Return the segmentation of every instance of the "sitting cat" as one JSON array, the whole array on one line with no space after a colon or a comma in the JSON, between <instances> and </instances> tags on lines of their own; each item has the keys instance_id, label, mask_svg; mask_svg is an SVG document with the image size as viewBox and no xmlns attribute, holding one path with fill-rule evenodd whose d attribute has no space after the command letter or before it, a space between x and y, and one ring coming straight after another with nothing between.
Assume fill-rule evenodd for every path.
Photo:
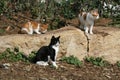
<instances>
[{"instance_id":1,"label":"sitting cat","mask_svg":"<svg viewBox=\"0 0 120 80\"><path fill-rule=\"evenodd\" d=\"M28 34L33 34L33 32L37 33L38 34L45 33L47 31L48 25L49 24L41 24L34 21L28 21L27 23L23 24L21 31L22 32L26 32Z\"/></svg>"},{"instance_id":2,"label":"sitting cat","mask_svg":"<svg viewBox=\"0 0 120 80\"><path fill-rule=\"evenodd\" d=\"M57 37L52 36L50 44L48 46L44 46L40 48L36 54L35 59L34 57L34 62L39 65L47 66L49 62L51 62L53 66L57 68L58 66L56 64L56 58L59 50L60 40L59 39L60 37L61 36Z\"/></svg>"},{"instance_id":3,"label":"sitting cat","mask_svg":"<svg viewBox=\"0 0 120 80\"><path fill-rule=\"evenodd\" d=\"M85 30L85 34L86 33L90 32L88 33L93 34L93 30L92 32L94 24L94 20L99 18L99 15L98 10L94 9L96 10L91 10L90 12L80 11L79 16L80 24L80 28ZM90 28L90 29L89 30L89 28Z\"/></svg>"}]
</instances>

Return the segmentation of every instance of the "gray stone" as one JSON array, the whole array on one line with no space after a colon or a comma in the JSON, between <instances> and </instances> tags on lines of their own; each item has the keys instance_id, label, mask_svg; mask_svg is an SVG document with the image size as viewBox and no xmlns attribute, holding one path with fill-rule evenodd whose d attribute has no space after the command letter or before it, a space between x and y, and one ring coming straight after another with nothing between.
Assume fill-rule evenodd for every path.
<instances>
[{"instance_id":1,"label":"gray stone","mask_svg":"<svg viewBox=\"0 0 120 80\"><path fill-rule=\"evenodd\" d=\"M119 28L101 27L94 27L93 31L94 33L93 35L89 35L89 39L88 40L84 33L84 32L79 29L78 29L74 27L69 26L56 30L47 32L46 34L42 34L40 35L36 34L32 35L24 34L14 34L10 35L0 36L0 52L3 52L6 48L10 48L13 49L15 47L19 47L20 51L23 51L25 55L29 55L31 52L32 51L36 51L42 46L48 45L52 36L53 35L57 36L61 36L60 41L61 41L60 45L60 49L57 60L63 56L68 56L73 55L77 57L81 60L83 60L83 58L89 54L91 56L103 57L106 61L107 60L112 63L116 63L115 62L120 60L120 30Z\"/></svg>"}]
</instances>

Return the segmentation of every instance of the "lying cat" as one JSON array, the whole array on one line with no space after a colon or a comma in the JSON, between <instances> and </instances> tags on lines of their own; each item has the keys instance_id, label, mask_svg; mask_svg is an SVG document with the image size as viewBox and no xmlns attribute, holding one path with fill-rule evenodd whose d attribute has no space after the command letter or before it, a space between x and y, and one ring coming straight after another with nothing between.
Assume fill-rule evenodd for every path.
<instances>
[{"instance_id":1,"label":"lying cat","mask_svg":"<svg viewBox=\"0 0 120 80\"><path fill-rule=\"evenodd\" d=\"M38 34L45 33L47 31L48 25L49 24L41 24L34 21L30 21L24 24L23 25L21 31L21 32L25 31L27 34L33 34L34 32Z\"/></svg>"},{"instance_id":2,"label":"lying cat","mask_svg":"<svg viewBox=\"0 0 120 80\"><path fill-rule=\"evenodd\" d=\"M85 34L86 33L90 32L88 33L93 34L93 33L92 29L93 31L94 20L99 18L99 15L98 10L94 9L96 10L92 10L89 12L80 11L79 16L80 24L80 28L85 30ZM89 28L90 28L90 29L89 30Z\"/></svg>"},{"instance_id":3,"label":"lying cat","mask_svg":"<svg viewBox=\"0 0 120 80\"><path fill-rule=\"evenodd\" d=\"M48 46L44 46L40 48L36 54L34 61L36 64L40 65L47 66L49 62L51 62L53 66L57 68L58 66L56 64L56 58L59 50L60 40L59 41L60 36L58 37L56 37L52 36L50 44Z\"/></svg>"}]
</instances>

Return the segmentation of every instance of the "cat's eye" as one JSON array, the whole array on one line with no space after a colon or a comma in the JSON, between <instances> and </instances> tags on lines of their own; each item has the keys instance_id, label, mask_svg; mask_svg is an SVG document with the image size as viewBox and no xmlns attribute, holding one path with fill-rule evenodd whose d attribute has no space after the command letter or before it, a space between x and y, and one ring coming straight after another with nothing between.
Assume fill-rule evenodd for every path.
<instances>
[{"instance_id":1,"label":"cat's eye","mask_svg":"<svg viewBox=\"0 0 120 80\"><path fill-rule=\"evenodd\" d=\"M57 43L57 41L54 42Z\"/></svg>"}]
</instances>

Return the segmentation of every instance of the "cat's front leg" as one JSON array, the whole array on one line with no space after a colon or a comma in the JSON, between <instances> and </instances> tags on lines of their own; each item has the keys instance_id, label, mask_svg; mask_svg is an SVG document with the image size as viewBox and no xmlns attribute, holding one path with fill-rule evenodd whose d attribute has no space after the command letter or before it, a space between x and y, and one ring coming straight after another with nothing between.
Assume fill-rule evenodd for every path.
<instances>
[{"instance_id":1,"label":"cat's front leg","mask_svg":"<svg viewBox=\"0 0 120 80\"><path fill-rule=\"evenodd\" d=\"M38 31L35 33L40 34L42 33Z\"/></svg>"},{"instance_id":2,"label":"cat's front leg","mask_svg":"<svg viewBox=\"0 0 120 80\"><path fill-rule=\"evenodd\" d=\"M86 26L84 26L85 33L88 33L89 28Z\"/></svg>"},{"instance_id":3,"label":"cat's front leg","mask_svg":"<svg viewBox=\"0 0 120 80\"><path fill-rule=\"evenodd\" d=\"M84 30L84 26L82 25L80 25L80 29Z\"/></svg>"},{"instance_id":4,"label":"cat's front leg","mask_svg":"<svg viewBox=\"0 0 120 80\"><path fill-rule=\"evenodd\" d=\"M24 32L28 34L33 34L33 30L32 29L28 30L27 28L22 28L21 32L22 31L26 31Z\"/></svg>"},{"instance_id":5,"label":"cat's front leg","mask_svg":"<svg viewBox=\"0 0 120 80\"><path fill-rule=\"evenodd\" d=\"M52 65L57 68L58 68L58 67L55 61L52 61Z\"/></svg>"},{"instance_id":6,"label":"cat's front leg","mask_svg":"<svg viewBox=\"0 0 120 80\"><path fill-rule=\"evenodd\" d=\"M58 68L57 64L56 63L56 55L54 54L55 55L51 55L50 57L52 65L56 68Z\"/></svg>"},{"instance_id":7,"label":"cat's front leg","mask_svg":"<svg viewBox=\"0 0 120 80\"><path fill-rule=\"evenodd\" d=\"M40 30L38 29L33 30L38 34L40 34L42 33L38 31Z\"/></svg>"},{"instance_id":8,"label":"cat's front leg","mask_svg":"<svg viewBox=\"0 0 120 80\"><path fill-rule=\"evenodd\" d=\"M29 28L28 34L33 34L33 30L31 25Z\"/></svg>"},{"instance_id":9,"label":"cat's front leg","mask_svg":"<svg viewBox=\"0 0 120 80\"><path fill-rule=\"evenodd\" d=\"M31 35L32 33L33 35L33 31L31 31L27 33Z\"/></svg>"},{"instance_id":10,"label":"cat's front leg","mask_svg":"<svg viewBox=\"0 0 120 80\"><path fill-rule=\"evenodd\" d=\"M47 32L47 30L45 30L41 32L43 33L43 34Z\"/></svg>"},{"instance_id":11,"label":"cat's front leg","mask_svg":"<svg viewBox=\"0 0 120 80\"><path fill-rule=\"evenodd\" d=\"M93 34L93 25L91 25L90 28L90 34Z\"/></svg>"}]
</instances>

